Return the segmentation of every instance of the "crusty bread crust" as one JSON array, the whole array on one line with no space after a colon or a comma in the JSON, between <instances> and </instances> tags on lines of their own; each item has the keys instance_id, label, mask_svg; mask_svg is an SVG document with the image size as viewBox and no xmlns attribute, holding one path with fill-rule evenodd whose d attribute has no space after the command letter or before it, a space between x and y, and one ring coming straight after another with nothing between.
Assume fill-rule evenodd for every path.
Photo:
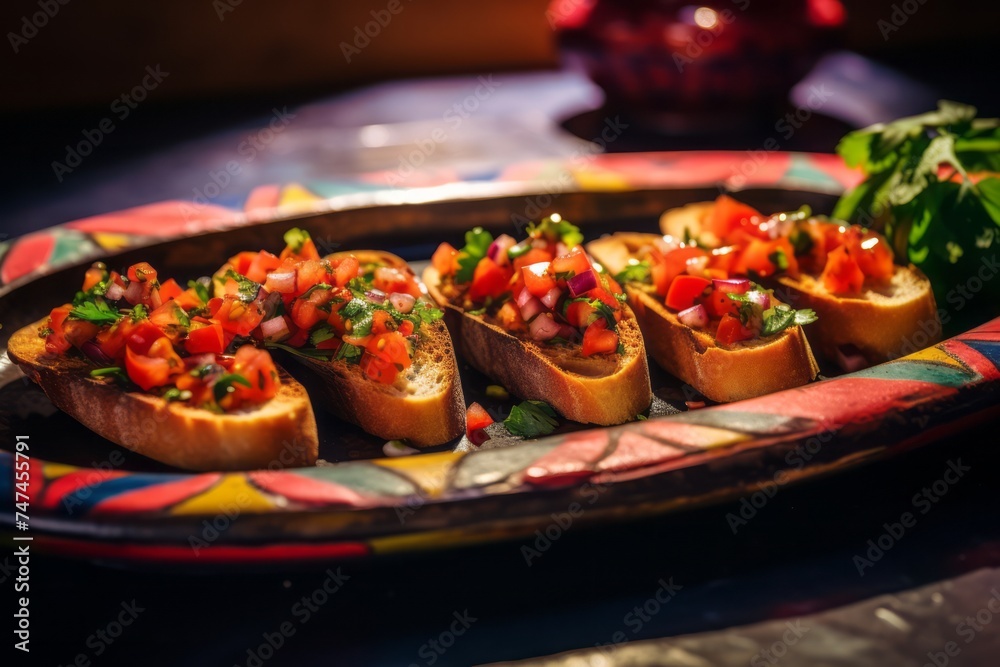
<instances>
[{"instance_id":1,"label":"crusty bread crust","mask_svg":"<svg viewBox=\"0 0 1000 667\"><path fill-rule=\"evenodd\" d=\"M624 285L650 354L659 365L713 401L722 402L736 401L806 384L816 378L818 367L800 326L790 327L776 336L740 342L729 348L720 347L708 333L693 329L681 323L674 314L666 308L658 297L634 285ZM612 273L620 272L637 249L652 242L658 236L651 234L619 233L590 242L586 249Z\"/></svg>"},{"instance_id":2,"label":"crusty bread crust","mask_svg":"<svg viewBox=\"0 0 1000 667\"><path fill-rule=\"evenodd\" d=\"M416 347L412 367L392 386L368 380L357 364L307 360L306 364L323 378L331 410L341 418L356 424L369 433L387 439L405 439L413 446L424 447L440 445L459 437L465 430L465 404L452 342L444 322L439 321L421 326L422 342ZM363 264L374 263L410 271L405 261L391 253L372 250L359 250L333 254L330 259L353 255Z\"/></svg>"},{"instance_id":3,"label":"crusty bread crust","mask_svg":"<svg viewBox=\"0 0 1000 667\"><path fill-rule=\"evenodd\" d=\"M423 280L434 300L447 311L446 321L459 343L461 353L472 366L494 379L520 398L543 400L565 417L578 422L605 425L619 424L633 419L650 405L652 398L647 362L641 335L634 316L626 305L625 315L619 325L619 338L626 352L615 356L615 361L600 359L591 360L544 347L512 335L497 325L484 321L482 317L468 314L450 303L440 291L441 275L432 267L428 267L423 274Z\"/></svg>"},{"instance_id":4,"label":"crusty bread crust","mask_svg":"<svg viewBox=\"0 0 1000 667\"><path fill-rule=\"evenodd\" d=\"M123 391L112 381L90 377L91 364L77 356L48 354L37 332L42 320L13 333L8 345L8 355L26 374L42 388L56 406L104 438L145 456L179 468L198 471L288 468L315 464L318 454L317 428L309 399L303 387L284 371L280 370L281 386L276 396L265 404L221 415L161 399L150 394Z\"/></svg>"},{"instance_id":5,"label":"crusty bread crust","mask_svg":"<svg viewBox=\"0 0 1000 667\"><path fill-rule=\"evenodd\" d=\"M832 360L838 358L840 346L854 345L870 364L877 364L903 355L918 347L934 344L940 340L942 330L930 281L913 264L906 267L897 266L890 282L884 285L866 282L862 293L856 297L841 297L829 293L815 277L804 275L797 279L785 275L769 281L776 290L777 296L796 308L811 308L818 314L819 321L807 328L808 339L821 355ZM665 212L659 221L663 234L682 235L685 228L697 237L713 209L715 202L698 202ZM918 346L914 341L917 332L921 332Z\"/></svg>"}]
</instances>

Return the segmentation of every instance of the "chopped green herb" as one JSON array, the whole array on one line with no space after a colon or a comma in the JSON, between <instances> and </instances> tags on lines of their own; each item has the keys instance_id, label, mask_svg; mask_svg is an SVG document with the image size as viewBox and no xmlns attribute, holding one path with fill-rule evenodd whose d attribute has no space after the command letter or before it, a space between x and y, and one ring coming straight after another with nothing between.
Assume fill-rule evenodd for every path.
<instances>
[{"instance_id":1,"label":"chopped green herb","mask_svg":"<svg viewBox=\"0 0 1000 667\"><path fill-rule=\"evenodd\" d=\"M182 402L190 400L192 397L192 392L188 390L181 390L176 387L171 387L164 392L162 397L169 402L177 401Z\"/></svg>"},{"instance_id":2,"label":"chopped green herb","mask_svg":"<svg viewBox=\"0 0 1000 667\"><path fill-rule=\"evenodd\" d=\"M253 302L257 297L261 288L261 284L255 282L231 269L219 280L224 283L228 278L236 281L238 285L238 296L241 301L245 303Z\"/></svg>"},{"instance_id":3,"label":"chopped green herb","mask_svg":"<svg viewBox=\"0 0 1000 667\"><path fill-rule=\"evenodd\" d=\"M793 247L796 256L804 255L810 252L813 248L815 244L810 234L801 229L795 229L790 234L789 239Z\"/></svg>"},{"instance_id":4,"label":"chopped green herb","mask_svg":"<svg viewBox=\"0 0 1000 667\"><path fill-rule=\"evenodd\" d=\"M131 322L136 323L145 318L148 317L148 312L144 305L140 303L132 307L131 314ZM186 313L184 318L187 319Z\"/></svg>"},{"instance_id":5,"label":"chopped green herb","mask_svg":"<svg viewBox=\"0 0 1000 667\"><path fill-rule=\"evenodd\" d=\"M641 414L637 414L635 418L636 421L644 421L648 419L645 415Z\"/></svg>"},{"instance_id":6,"label":"chopped green herb","mask_svg":"<svg viewBox=\"0 0 1000 667\"><path fill-rule=\"evenodd\" d=\"M95 378L100 377L115 377L124 376L124 370L120 367L114 366L116 367L106 367L94 369L90 371L90 376Z\"/></svg>"},{"instance_id":7,"label":"chopped green herb","mask_svg":"<svg viewBox=\"0 0 1000 667\"><path fill-rule=\"evenodd\" d=\"M493 241L493 236L479 226L465 233L466 244L460 251L458 257L459 268L455 277L455 283L465 283L472 280L476 266L482 258L486 257L489 248Z\"/></svg>"},{"instance_id":8,"label":"chopped green herb","mask_svg":"<svg viewBox=\"0 0 1000 667\"><path fill-rule=\"evenodd\" d=\"M769 261L780 271L787 271L789 264L788 259L783 249L779 248L768 255Z\"/></svg>"},{"instance_id":9,"label":"chopped green herb","mask_svg":"<svg viewBox=\"0 0 1000 667\"><path fill-rule=\"evenodd\" d=\"M275 342L265 342L265 347L269 349L279 349L289 353L306 359L319 360L330 360L338 352L332 349L298 348ZM341 349L347 345L345 344Z\"/></svg>"},{"instance_id":10,"label":"chopped green herb","mask_svg":"<svg viewBox=\"0 0 1000 667\"><path fill-rule=\"evenodd\" d=\"M558 425L556 412L545 402L536 400L527 400L513 407L510 414L503 423L506 428L511 434L525 438L531 438L551 434Z\"/></svg>"},{"instance_id":11,"label":"chopped green herb","mask_svg":"<svg viewBox=\"0 0 1000 667\"><path fill-rule=\"evenodd\" d=\"M553 238L564 243L567 247L571 248L582 243L584 238L578 227L563 219L557 214L553 214L541 220L537 225L531 223L528 227L528 233L532 236L539 234L551 239Z\"/></svg>"},{"instance_id":12,"label":"chopped green herb","mask_svg":"<svg viewBox=\"0 0 1000 667\"><path fill-rule=\"evenodd\" d=\"M103 299L98 298L92 301L87 301L73 308L69 313L72 318L84 320L99 325L112 324L118 321L120 314L116 311L110 308Z\"/></svg>"},{"instance_id":13,"label":"chopped green herb","mask_svg":"<svg viewBox=\"0 0 1000 667\"><path fill-rule=\"evenodd\" d=\"M622 271L615 275L615 280L622 284L630 282L649 283L651 278L651 271L649 263L645 261L632 260Z\"/></svg>"},{"instance_id":14,"label":"chopped green herb","mask_svg":"<svg viewBox=\"0 0 1000 667\"><path fill-rule=\"evenodd\" d=\"M350 363L358 363L363 353L363 349L352 344L344 343L337 351L335 358L339 360L342 359L347 361Z\"/></svg>"},{"instance_id":15,"label":"chopped green herb","mask_svg":"<svg viewBox=\"0 0 1000 667\"><path fill-rule=\"evenodd\" d=\"M204 304L209 301L210 297L208 286L201 280L189 280L187 284L188 287L194 290L200 302Z\"/></svg>"},{"instance_id":16,"label":"chopped green herb","mask_svg":"<svg viewBox=\"0 0 1000 667\"><path fill-rule=\"evenodd\" d=\"M55 331L50 327L40 327L38 331L38 336L44 339L51 335Z\"/></svg>"},{"instance_id":17,"label":"chopped green herb","mask_svg":"<svg viewBox=\"0 0 1000 667\"><path fill-rule=\"evenodd\" d=\"M308 232L299 228L291 228L283 234L283 239L287 246L291 248L293 252L297 253L301 252L304 244L311 238Z\"/></svg>"},{"instance_id":18,"label":"chopped green herb","mask_svg":"<svg viewBox=\"0 0 1000 667\"><path fill-rule=\"evenodd\" d=\"M336 333L329 326L323 325L312 331L309 337L309 342L314 346L318 345L318 344L338 337Z\"/></svg>"},{"instance_id":19,"label":"chopped green herb","mask_svg":"<svg viewBox=\"0 0 1000 667\"><path fill-rule=\"evenodd\" d=\"M816 321L817 317L814 311L810 309L795 310L783 303L764 311L761 333L762 337L774 335L794 325L804 325Z\"/></svg>"}]
</instances>

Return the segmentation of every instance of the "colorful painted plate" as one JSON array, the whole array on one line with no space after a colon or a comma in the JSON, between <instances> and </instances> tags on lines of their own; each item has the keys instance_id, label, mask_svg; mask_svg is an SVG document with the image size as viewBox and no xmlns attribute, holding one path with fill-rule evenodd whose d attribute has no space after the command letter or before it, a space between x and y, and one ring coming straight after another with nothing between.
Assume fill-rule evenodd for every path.
<instances>
[{"instance_id":1,"label":"colorful painted plate","mask_svg":"<svg viewBox=\"0 0 1000 667\"><path fill-rule=\"evenodd\" d=\"M682 412L685 387L654 375L660 399L650 419L612 428L573 430L535 441L476 450L461 442L443 451L385 459L358 430L321 416L322 455L336 463L308 469L192 474L167 469L100 440L58 411L0 356L0 426L7 451L0 452L1 517L8 530L42 548L81 558L203 564L316 562L512 538L561 529L561 522L592 523L673 511L744 495L752 503L776 487L903 452L999 414L1000 319L878 367L753 400ZM601 156L581 164L553 162L514 166L486 182L431 182L419 190L385 190L376 174L353 183L314 183L258 188L248 195L241 210L190 202L165 202L70 223L18 239L4 247L0 275L0 346L14 330L42 316L79 279L81 266L100 256L120 266L144 259L180 275L199 276L239 249L278 246L282 232L292 224L308 228L324 252L338 248L385 247L413 259L426 258L440 239L457 241L464 230L476 224L501 229L558 210L591 236L615 229L653 230L659 213L672 206L713 197L721 187L741 187L744 199L765 209L792 208L804 202L828 211L836 194L857 179L832 156L773 153L761 164L739 152ZM480 396L482 377L464 376L467 397Z\"/></svg>"}]
</instances>

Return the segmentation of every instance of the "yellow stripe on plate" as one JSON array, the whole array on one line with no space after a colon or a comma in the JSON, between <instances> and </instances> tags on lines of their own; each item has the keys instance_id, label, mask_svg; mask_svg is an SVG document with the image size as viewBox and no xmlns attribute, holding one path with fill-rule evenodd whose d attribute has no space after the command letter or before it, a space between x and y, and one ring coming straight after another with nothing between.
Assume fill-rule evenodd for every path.
<instances>
[{"instance_id":1,"label":"yellow stripe on plate","mask_svg":"<svg viewBox=\"0 0 1000 667\"><path fill-rule=\"evenodd\" d=\"M236 474L224 475L220 482L203 493L179 504L171 510L171 514L177 515L190 514L211 514L221 512L233 513L234 511L254 513L271 511L276 504L251 485L245 476Z\"/></svg>"},{"instance_id":2,"label":"yellow stripe on plate","mask_svg":"<svg viewBox=\"0 0 1000 667\"><path fill-rule=\"evenodd\" d=\"M444 489L448 473L464 454L459 452L443 452L441 453L372 460L378 466L395 470L406 476L423 489L428 495L433 497L439 495Z\"/></svg>"}]
</instances>

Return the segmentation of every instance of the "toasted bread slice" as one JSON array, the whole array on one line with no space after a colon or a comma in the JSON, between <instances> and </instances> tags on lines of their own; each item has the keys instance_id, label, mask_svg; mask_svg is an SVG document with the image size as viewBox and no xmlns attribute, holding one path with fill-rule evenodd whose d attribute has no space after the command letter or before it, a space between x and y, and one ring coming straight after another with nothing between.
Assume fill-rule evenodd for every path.
<instances>
[{"instance_id":1,"label":"toasted bread slice","mask_svg":"<svg viewBox=\"0 0 1000 667\"><path fill-rule=\"evenodd\" d=\"M14 332L8 344L8 355L49 397L56 406L104 438L145 456L176 467L195 471L232 470L304 466L315 464L318 454L317 428L309 399L303 387L284 371L280 371L281 386L276 396L264 404L223 414L164 400L151 394L124 391L114 382L90 377L91 364L79 356L54 355L46 352L44 340L37 333L45 319Z\"/></svg>"},{"instance_id":2,"label":"toasted bread slice","mask_svg":"<svg viewBox=\"0 0 1000 667\"><path fill-rule=\"evenodd\" d=\"M867 281L861 294L854 297L837 296L828 292L816 276L803 275L798 278L782 276L769 280L770 286L776 288L776 296L796 308L811 308L817 313L819 320L807 330L808 339L821 355L832 360L838 359L846 346L852 346L858 349L869 364L876 364L901 356L916 347L931 345L939 340L942 330L930 281L913 264L905 267L896 265L891 281L883 284ZM667 211L660 217L661 232L680 238L687 233L711 244L712 239L702 232L703 224L712 213L714 202L700 202ZM919 346L914 342L919 333Z\"/></svg>"},{"instance_id":3,"label":"toasted bread slice","mask_svg":"<svg viewBox=\"0 0 1000 667\"><path fill-rule=\"evenodd\" d=\"M423 280L431 296L446 312L446 319L457 340L462 354L471 365L522 398L545 401L566 418L579 422L606 425L619 424L633 419L650 405L652 397L646 357L640 332L634 316L626 306L618 327L620 343L624 346L624 354L588 358L565 348L542 346L514 335L476 315L470 315L450 303L440 291L441 278L437 270L428 266L423 275Z\"/></svg>"},{"instance_id":4,"label":"toasted bread slice","mask_svg":"<svg viewBox=\"0 0 1000 667\"><path fill-rule=\"evenodd\" d=\"M356 424L371 434L388 439L404 439L414 446L425 447L443 444L460 436L465 430L465 404L452 342L445 323L441 320L420 326L421 342L416 346L412 366L391 386L368 380L358 364L334 361L304 360L322 377L330 399L329 406L339 417ZM374 263L412 272L404 260L388 252L369 250L359 250L330 255L330 259L350 255L356 256L362 264Z\"/></svg>"},{"instance_id":5,"label":"toasted bread slice","mask_svg":"<svg viewBox=\"0 0 1000 667\"><path fill-rule=\"evenodd\" d=\"M662 367L713 401L728 402L749 398L805 384L814 379L819 370L801 327L793 326L771 337L744 341L727 348L720 347L710 334L689 327L680 322L653 291L627 283L625 287L651 357ZM658 236L651 234L617 233L588 243L587 249L610 273L615 274L622 270L639 249L652 243Z\"/></svg>"}]
</instances>

